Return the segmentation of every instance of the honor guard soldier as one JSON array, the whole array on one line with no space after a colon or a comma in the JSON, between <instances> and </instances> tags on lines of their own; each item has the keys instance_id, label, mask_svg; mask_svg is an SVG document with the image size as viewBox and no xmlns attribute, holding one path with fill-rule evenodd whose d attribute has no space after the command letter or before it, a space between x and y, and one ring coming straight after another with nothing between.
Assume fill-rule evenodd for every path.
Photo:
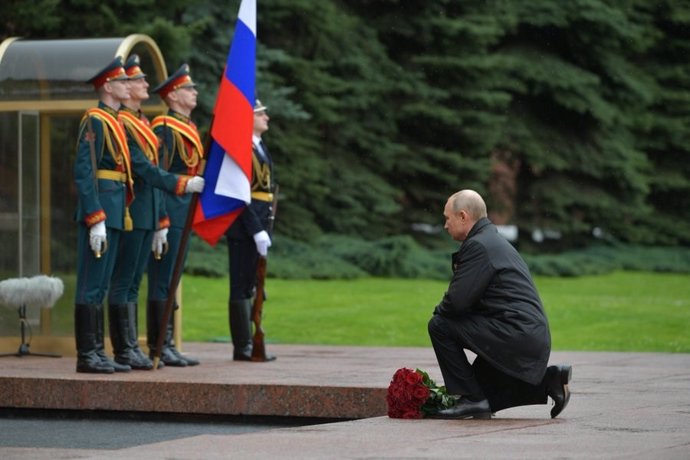
<instances>
[{"instance_id":1,"label":"honor guard soldier","mask_svg":"<svg viewBox=\"0 0 690 460\"><path fill-rule=\"evenodd\" d=\"M129 82L120 56L87 81L93 85L99 96L98 107L87 110L80 123L74 171L75 183L78 195L78 203L75 217L78 223L77 262L77 275L75 299L75 335L77 351L77 372L103 373L128 372L131 366L116 363L104 353L104 318L103 303L113 268L121 232L132 229L127 207L134 197L130 158L125 131L118 119L118 110L122 101L129 98Z\"/></svg>"},{"instance_id":2,"label":"honor guard soldier","mask_svg":"<svg viewBox=\"0 0 690 460\"><path fill-rule=\"evenodd\" d=\"M204 179L200 177L180 176L168 173L158 167L158 139L151 128L148 120L141 110L142 103L149 98L147 77L141 69L139 56L135 54L129 57L124 67L130 82L130 98L124 100L118 116L125 128L134 176L134 190L136 198L129 207L134 230L122 233L108 295L108 304L110 335L116 362L129 365L134 369L152 370L154 364L142 351L138 345L137 318L139 288L151 251L160 256L166 246L166 234L170 223L161 204L162 198L155 187L177 195L203 191Z\"/></svg>"},{"instance_id":3,"label":"honor guard soldier","mask_svg":"<svg viewBox=\"0 0 690 460\"><path fill-rule=\"evenodd\" d=\"M252 361L252 308L256 291L257 277L257 266L260 256L266 256L271 245L273 212L272 206L276 185L274 180L272 159L261 137L268 129L269 118L266 107L257 98L254 109L251 202L232 224L226 233L228 245L230 285L229 314L230 329L233 345L233 361ZM275 360L275 355L266 355L265 361Z\"/></svg>"},{"instance_id":4,"label":"honor guard soldier","mask_svg":"<svg viewBox=\"0 0 690 460\"><path fill-rule=\"evenodd\" d=\"M193 110L196 106L198 93L190 76L188 64L183 64L177 71L153 90L165 102L169 109L167 114L156 117L152 122L152 127L159 140L158 155L159 166L168 172L191 177L196 176L205 152L196 126L190 117ZM167 234L168 251L159 258L149 257L148 274L147 341L151 357L155 356L158 337L170 288L176 290L177 286L170 287L171 281L191 199L191 195L176 195L165 192L163 201L170 223ZM198 360L181 354L176 348L173 339L174 315L170 315L170 319L160 352L160 358L166 365L179 367L198 365ZM188 247L184 249L183 265L186 260Z\"/></svg>"}]
</instances>

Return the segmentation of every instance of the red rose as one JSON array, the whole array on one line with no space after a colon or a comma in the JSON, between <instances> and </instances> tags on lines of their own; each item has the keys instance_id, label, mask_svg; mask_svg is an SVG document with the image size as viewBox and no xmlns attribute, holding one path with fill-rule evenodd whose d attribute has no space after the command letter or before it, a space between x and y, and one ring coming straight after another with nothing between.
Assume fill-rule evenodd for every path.
<instances>
[{"instance_id":1,"label":"red rose","mask_svg":"<svg viewBox=\"0 0 690 460\"><path fill-rule=\"evenodd\" d=\"M399 408L391 407L389 405L388 412L388 416L391 418L402 418L403 414L403 413Z\"/></svg>"},{"instance_id":2,"label":"red rose","mask_svg":"<svg viewBox=\"0 0 690 460\"><path fill-rule=\"evenodd\" d=\"M411 385L405 385L403 388L404 399L408 401L414 399L414 389L415 387Z\"/></svg>"},{"instance_id":3,"label":"red rose","mask_svg":"<svg viewBox=\"0 0 690 460\"><path fill-rule=\"evenodd\" d=\"M392 383L394 382L396 383L402 381L406 380L405 379L406 374L412 370L405 368L401 368L396 371L393 377Z\"/></svg>"},{"instance_id":4,"label":"red rose","mask_svg":"<svg viewBox=\"0 0 690 460\"><path fill-rule=\"evenodd\" d=\"M430 394L430 393L429 389L425 386L423 385L419 385L414 388L413 395L416 400L421 402L424 403L428 398Z\"/></svg>"},{"instance_id":5,"label":"red rose","mask_svg":"<svg viewBox=\"0 0 690 460\"><path fill-rule=\"evenodd\" d=\"M403 399L405 396L405 390L404 386L400 385L392 384L389 388L389 392L394 398L399 399Z\"/></svg>"},{"instance_id":6,"label":"red rose","mask_svg":"<svg viewBox=\"0 0 690 460\"><path fill-rule=\"evenodd\" d=\"M422 376L418 373L416 371L412 371L405 376L406 380L407 383L411 385L415 385L422 382Z\"/></svg>"}]
</instances>

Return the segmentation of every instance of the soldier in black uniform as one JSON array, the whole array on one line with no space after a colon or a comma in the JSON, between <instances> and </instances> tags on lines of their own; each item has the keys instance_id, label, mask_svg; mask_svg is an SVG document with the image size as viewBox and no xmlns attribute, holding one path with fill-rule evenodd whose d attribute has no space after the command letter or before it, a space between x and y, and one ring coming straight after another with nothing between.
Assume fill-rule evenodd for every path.
<instances>
[{"instance_id":1,"label":"soldier in black uniform","mask_svg":"<svg viewBox=\"0 0 690 460\"><path fill-rule=\"evenodd\" d=\"M266 256L271 245L271 227L273 194L275 190L272 159L260 136L268 130L269 118L266 107L257 99L254 110L251 202L230 227L226 234L228 246L230 284L229 317L230 328L233 345L233 361L251 361L252 349L252 329L251 314L256 285L257 262L260 256ZM275 356L267 355L266 360L274 360Z\"/></svg>"}]
</instances>

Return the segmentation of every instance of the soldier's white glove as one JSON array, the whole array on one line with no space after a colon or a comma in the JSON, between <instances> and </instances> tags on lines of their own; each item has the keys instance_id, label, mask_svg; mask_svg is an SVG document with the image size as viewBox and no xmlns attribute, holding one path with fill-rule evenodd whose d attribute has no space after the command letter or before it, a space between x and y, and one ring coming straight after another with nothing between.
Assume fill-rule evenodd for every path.
<instances>
[{"instance_id":1,"label":"soldier's white glove","mask_svg":"<svg viewBox=\"0 0 690 460\"><path fill-rule=\"evenodd\" d=\"M258 253L262 256L267 257L268 249L271 245L271 239L266 231L261 231L253 235L254 241L255 241Z\"/></svg>"},{"instance_id":2,"label":"soldier's white glove","mask_svg":"<svg viewBox=\"0 0 690 460\"><path fill-rule=\"evenodd\" d=\"M154 232L152 243L152 250L156 258L159 259L162 254L164 254L164 251L167 245L167 238L168 228L162 228Z\"/></svg>"},{"instance_id":3,"label":"soldier's white glove","mask_svg":"<svg viewBox=\"0 0 690 460\"><path fill-rule=\"evenodd\" d=\"M105 223L106 222L102 221L97 223L90 227L89 232L89 242L90 246L96 257L100 257L100 254L105 251L107 243L106 228Z\"/></svg>"},{"instance_id":4,"label":"soldier's white glove","mask_svg":"<svg viewBox=\"0 0 690 460\"><path fill-rule=\"evenodd\" d=\"M199 176L193 176L187 183L185 189L185 193L201 193L203 190L205 185L205 181L203 177Z\"/></svg>"}]
</instances>

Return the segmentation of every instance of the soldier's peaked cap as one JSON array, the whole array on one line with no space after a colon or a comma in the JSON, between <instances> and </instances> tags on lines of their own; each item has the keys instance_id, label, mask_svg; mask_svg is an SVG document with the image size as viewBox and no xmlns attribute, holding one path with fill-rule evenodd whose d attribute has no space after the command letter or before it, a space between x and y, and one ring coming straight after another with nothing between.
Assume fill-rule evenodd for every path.
<instances>
[{"instance_id":1,"label":"soldier's peaked cap","mask_svg":"<svg viewBox=\"0 0 690 460\"><path fill-rule=\"evenodd\" d=\"M124 66L126 72L129 79L136 79L145 78L146 74L142 70L140 66L141 64L139 56L136 54L131 54L128 58Z\"/></svg>"},{"instance_id":2,"label":"soldier's peaked cap","mask_svg":"<svg viewBox=\"0 0 690 460\"><path fill-rule=\"evenodd\" d=\"M255 104L253 111L254 113L258 113L262 112L267 111L268 107L262 104L262 102L258 99L256 99Z\"/></svg>"},{"instance_id":3,"label":"soldier's peaked cap","mask_svg":"<svg viewBox=\"0 0 690 460\"><path fill-rule=\"evenodd\" d=\"M127 80L128 77L123 66L122 58L118 56L86 82L93 84L94 88L98 89L107 82L112 81Z\"/></svg>"},{"instance_id":4,"label":"soldier's peaked cap","mask_svg":"<svg viewBox=\"0 0 690 460\"><path fill-rule=\"evenodd\" d=\"M180 88L193 87L197 85L192 80L190 76L190 69L188 64L183 64L180 68L167 79L151 91L159 94L161 98L165 98L169 93Z\"/></svg>"}]
</instances>

